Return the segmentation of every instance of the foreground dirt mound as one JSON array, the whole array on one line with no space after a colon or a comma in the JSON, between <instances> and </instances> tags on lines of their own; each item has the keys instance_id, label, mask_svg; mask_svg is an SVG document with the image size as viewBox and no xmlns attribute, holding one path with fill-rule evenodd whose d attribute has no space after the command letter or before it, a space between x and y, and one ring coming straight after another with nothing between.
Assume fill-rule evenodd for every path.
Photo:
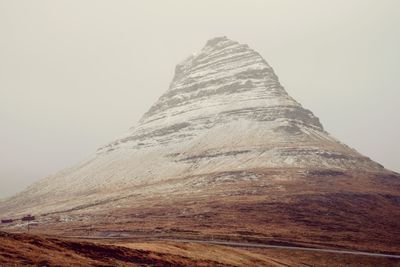
<instances>
[{"instance_id":1,"label":"foreground dirt mound","mask_svg":"<svg viewBox=\"0 0 400 267\"><path fill-rule=\"evenodd\" d=\"M231 266L208 260L192 259L187 257L166 253L160 253L152 251L95 243L62 240L48 237L41 237L25 234L15 234L0 232L0 266Z\"/></svg>"}]
</instances>

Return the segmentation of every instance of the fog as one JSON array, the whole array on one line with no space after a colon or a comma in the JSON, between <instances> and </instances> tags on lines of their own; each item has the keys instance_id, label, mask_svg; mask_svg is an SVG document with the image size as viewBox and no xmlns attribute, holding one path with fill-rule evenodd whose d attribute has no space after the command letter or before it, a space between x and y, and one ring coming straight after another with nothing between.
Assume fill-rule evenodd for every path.
<instances>
[{"instance_id":1,"label":"fog","mask_svg":"<svg viewBox=\"0 0 400 267\"><path fill-rule=\"evenodd\" d=\"M400 171L400 119L399 91L400 49L400 1L343 0L339 1L281 1L186 1L66 1L10 1L2 0L0 7L0 197L11 196L39 179L78 162L134 125L143 114L169 86L176 64L192 53L200 50L208 39L218 36L225 36L242 43L246 43L261 54L274 69L289 94L319 117L326 130L343 142L392 170Z\"/></svg>"}]
</instances>

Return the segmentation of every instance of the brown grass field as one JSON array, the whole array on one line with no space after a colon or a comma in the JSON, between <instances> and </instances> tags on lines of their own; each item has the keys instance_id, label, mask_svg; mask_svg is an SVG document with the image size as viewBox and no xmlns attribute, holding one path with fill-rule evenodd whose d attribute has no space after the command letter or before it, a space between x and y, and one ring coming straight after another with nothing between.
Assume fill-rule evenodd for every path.
<instances>
[{"instance_id":1,"label":"brown grass field","mask_svg":"<svg viewBox=\"0 0 400 267\"><path fill-rule=\"evenodd\" d=\"M118 201L104 201L88 206L47 214L37 214L37 225L31 227L32 236L24 234L1 234L0 261L5 262L2 266L36 265L43 266L138 266L400 266L397 260L388 258L305 251L293 251L282 249L262 249L234 248L220 245L174 242L165 239L219 240L308 247L346 249L400 255L400 180L398 174L348 173L330 175L317 173L313 175L302 175L297 172L283 174L257 170L265 176L256 181L215 182L212 177L197 190L176 186L177 190L169 194L155 193L151 195L138 197L135 193ZM11 232L25 232L27 227L14 224L0 226L0 230ZM184 181L186 186L191 186L191 181L197 181L197 176ZM175 181L164 181L170 185ZM139 192L147 188L136 188Z\"/></svg>"},{"instance_id":2,"label":"brown grass field","mask_svg":"<svg viewBox=\"0 0 400 267\"><path fill-rule=\"evenodd\" d=\"M292 172L281 179L271 178L266 174L264 180L215 183L211 181L207 185L207 190L191 191L188 195L184 189L173 194L155 194L151 196L131 197L117 203L111 201L84 208L63 212L38 216L39 224L34 228L34 232L73 236L136 236L182 238L207 240L212 239L242 241L272 244L292 244L316 247L333 247L384 253L400 253L400 176L378 176L374 174L357 175L349 173L345 175L331 176L298 176ZM70 217L68 221L59 219L66 215ZM14 231L20 228L10 228Z\"/></svg>"},{"instance_id":3,"label":"brown grass field","mask_svg":"<svg viewBox=\"0 0 400 267\"><path fill-rule=\"evenodd\" d=\"M102 240L92 242L48 236L39 236L27 234L15 234L0 232L0 266L125 266L400 266L400 259L392 259L386 258L317 252L295 251L280 249L248 249L206 244L158 241L146 242L141 241L135 242L108 241Z\"/></svg>"}]
</instances>

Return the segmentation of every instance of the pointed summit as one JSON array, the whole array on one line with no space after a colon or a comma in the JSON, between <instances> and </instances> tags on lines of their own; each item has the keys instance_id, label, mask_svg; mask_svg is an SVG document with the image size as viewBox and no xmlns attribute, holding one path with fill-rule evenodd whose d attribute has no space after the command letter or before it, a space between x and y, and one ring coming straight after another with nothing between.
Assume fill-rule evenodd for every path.
<instances>
[{"instance_id":1,"label":"pointed summit","mask_svg":"<svg viewBox=\"0 0 400 267\"><path fill-rule=\"evenodd\" d=\"M225 36L220 36L222 37L216 37L209 40L207 42L203 50L210 49L219 49L232 45L238 44L238 42L229 39Z\"/></svg>"},{"instance_id":2,"label":"pointed summit","mask_svg":"<svg viewBox=\"0 0 400 267\"><path fill-rule=\"evenodd\" d=\"M214 46L218 44L219 43L231 42L235 43L237 43L229 39L225 36L217 36L219 37L215 37L210 39L206 42L206 46Z\"/></svg>"}]
</instances>

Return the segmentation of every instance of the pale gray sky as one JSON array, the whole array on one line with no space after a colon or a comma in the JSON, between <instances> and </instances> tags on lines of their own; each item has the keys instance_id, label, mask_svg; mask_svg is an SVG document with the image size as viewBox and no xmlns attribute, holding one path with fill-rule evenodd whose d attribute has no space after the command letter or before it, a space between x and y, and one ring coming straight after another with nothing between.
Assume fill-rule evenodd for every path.
<instances>
[{"instance_id":1,"label":"pale gray sky","mask_svg":"<svg viewBox=\"0 0 400 267\"><path fill-rule=\"evenodd\" d=\"M335 0L217 1L213 0L191 1L102 1L98 0L32 1L0 0L0 197L10 196L35 181L81 160L131 127L161 94L167 89L177 63L198 50L212 37L224 35L239 42L248 44L260 53L275 70L287 92L318 116L327 130L343 142L391 169L400 172L400 104L400 1Z\"/></svg>"}]
</instances>

